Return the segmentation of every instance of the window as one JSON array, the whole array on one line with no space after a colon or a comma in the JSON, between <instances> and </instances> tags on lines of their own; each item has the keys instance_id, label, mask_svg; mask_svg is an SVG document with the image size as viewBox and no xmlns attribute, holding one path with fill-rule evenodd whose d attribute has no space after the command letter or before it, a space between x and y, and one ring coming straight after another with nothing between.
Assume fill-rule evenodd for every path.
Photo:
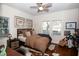
<instances>
[{"instance_id":1,"label":"window","mask_svg":"<svg viewBox=\"0 0 79 59\"><path fill-rule=\"evenodd\" d=\"M53 21L52 24L52 29L53 35L61 35L61 29L62 25L61 21Z\"/></svg>"},{"instance_id":2,"label":"window","mask_svg":"<svg viewBox=\"0 0 79 59\"><path fill-rule=\"evenodd\" d=\"M49 22L42 22L42 29L44 34L48 34L49 24Z\"/></svg>"},{"instance_id":3,"label":"window","mask_svg":"<svg viewBox=\"0 0 79 59\"><path fill-rule=\"evenodd\" d=\"M53 21L50 21L42 22L42 32L45 34L57 35L61 35L62 23L61 21L57 20ZM49 34L49 32L50 32L50 33Z\"/></svg>"}]
</instances>

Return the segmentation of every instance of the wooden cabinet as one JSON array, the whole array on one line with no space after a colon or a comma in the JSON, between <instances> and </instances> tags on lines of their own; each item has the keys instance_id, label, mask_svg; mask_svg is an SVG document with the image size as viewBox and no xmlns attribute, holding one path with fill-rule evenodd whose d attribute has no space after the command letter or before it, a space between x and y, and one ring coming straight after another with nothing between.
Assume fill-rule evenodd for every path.
<instances>
[{"instance_id":1,"label":"wooden cabinet","mask_svg":"<svg viewBox=\"0 0 79 59\"><path fill-rule=\"evenodd\" d=\"M11 47L14 49L14 48L18 48L19 46L19 41L15 41L11 43Z\"/></svg>"},{"instance_id":2,"label":"wooden cabinet","mask_svg":"<svg viewBox=\"0 0 79 59\"><path fill-rule=\"evenodd\" d=\"M19 40L8 40L7 42L7 46L13 49L19 48Z\"/></svg>"}]
</instances>

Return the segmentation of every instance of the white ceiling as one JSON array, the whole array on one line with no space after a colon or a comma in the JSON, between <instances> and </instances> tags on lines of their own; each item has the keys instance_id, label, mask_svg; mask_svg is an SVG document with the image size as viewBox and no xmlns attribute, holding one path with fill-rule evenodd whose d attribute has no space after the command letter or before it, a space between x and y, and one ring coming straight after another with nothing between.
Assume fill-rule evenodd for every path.
<instances>
[{"instance_id":1,"label":"white ceiling","mask_svg":"<svg viewBox=\"0 0 79 59\"><path fill-rule=\"evenodd\" d=\"M33 15L42 14L47 12L39 13L38 14L37 9L33 9L29 7L32 6L38 6L34 3L6 3L6 5L8 5L14 8L16 8L27 13L29 13ZM49 12L47 13L49 13L53 12L58 11L69 9L79 8L79 3L52 3L52 7L49 8Z\"/></svg>"}]
</instances>

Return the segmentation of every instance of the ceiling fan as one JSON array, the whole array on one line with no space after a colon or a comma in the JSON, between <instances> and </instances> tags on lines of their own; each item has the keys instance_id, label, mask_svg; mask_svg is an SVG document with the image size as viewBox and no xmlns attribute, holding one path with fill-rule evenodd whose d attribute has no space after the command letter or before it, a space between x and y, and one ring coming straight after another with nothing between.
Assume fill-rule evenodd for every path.
<instances>
[{"instance_id":1,"label":"ceiling fan","mask_svg":"<svg viewBox=\"0 0 79 59\"><path fill-rule=\"evenodd\" d=\"M34 8L39 10L36 12L44 12L42 11L48 12L50 10L47 8L52 7L52 4L50 3L36 3L37 6L32 6L29 8Z\"/></svg>"}]
</instances>

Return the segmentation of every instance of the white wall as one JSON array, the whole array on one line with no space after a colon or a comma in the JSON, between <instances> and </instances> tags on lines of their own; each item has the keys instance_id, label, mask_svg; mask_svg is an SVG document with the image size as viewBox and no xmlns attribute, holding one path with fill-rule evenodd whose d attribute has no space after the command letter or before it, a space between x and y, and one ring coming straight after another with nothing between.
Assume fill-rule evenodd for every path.
<instances>
[{"instance_id":1,"label":"white wall","mask_svg":"<svg viewBox=\"0 0 79 59\"><path fill-rule=\"evenodd\" d=\"M15 38L17 37L17 28L13 25L15 25L14 20L15 22L14 16L18 16L23 17L27 19L34 19L32 17L34 16L31 15L16 9L6 5L1 4L3 5L1 6L0 4L0 10L2 14L0 15L2 16L9 17L9 31L12 35L14 39ZM4 44L6 47L7 43L7 39L9 38L3 37L5 38L0 38L0 45ZM26 28L26 27L25 26L25 28Z\"/></svg>"},{"instance_id":2,"label":"white wall","mask_svg":"<svg viewBox=\"0 0 79 59\"><path fill-rule=\"evenodd\" d=\"M14 16L18 16L23 17L27 19L32 19L33 16L24 12L21 11L11 7L7 5L2 5L2 16L10 17L9 18L9 31L12 35L14 37L18 36L17 35L17 29L16 31L17 28L15 26L14 20L15 22Z\"/></svg>"},{"instance_id":3,"label":"white wall","mask_svg":"<svg viewBox=\"0 0 79 59\"><path fill-rule=\"evenodd\" d=\"M52 36L51 35L52 39L52 42L57 43L64 37L65 23L66 22L75 22L73 21L78 22L77 26L78 24L77 28L79 28L79 19L78 21L79 17L79 9L69 9L71 10L67 10L55 12L47 14L46 14L35 16L35 19L33 20L34 24L33 22L34 28L35 29L37 33L41 33L42 32L41 27L42 29L41 25L41 21L50 21L51 22L53 20L62 20L62 27L63 25L61 32L62 30L61 35L62 36L54 36L56 37ZM70 31L73 32L73 31L74 30Z\"/></svg>"},{"instance_id":4,"label":"white wall","mask_svg":"<svg viewBox=\"0 0 79 59\"><path fill-rule=\"evenodd\" d=\"M0 16L1 14L1 3L0 5Z\"/></svg>"}]
</instances>

